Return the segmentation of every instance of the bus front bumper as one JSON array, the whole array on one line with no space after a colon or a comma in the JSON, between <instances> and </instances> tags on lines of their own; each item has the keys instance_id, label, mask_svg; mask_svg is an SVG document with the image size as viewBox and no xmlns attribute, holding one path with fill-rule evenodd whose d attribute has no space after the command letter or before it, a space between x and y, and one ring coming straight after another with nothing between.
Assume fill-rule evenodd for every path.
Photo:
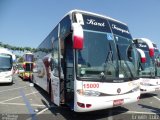
<instances>
[{"instance_id":1,"label":"bus front bumper","mask_svg":"<svg viewBox=\"0 0 160 120\"><path fill-rule=\"evenodd\" d=\"M12 83L13 81L13 80L12 76L7 76L9 77L0 77L0 83Z\"/></svg>"},{"instance_id":2,"label":"bus front bumper","mask_svg":"<svg viewBox=\"0 0 160 120\"><path fill-rule=\"evenodd\" d=\"M150 93L157 91L160 91L160 85L148 86L140 85L140 88L141 94Z\"/></svg>"},{"instance_id":3,"label":"bus front bumper","mask_svg":"<svg viewBox=\"0 0 160 120\"><path fill-rule=\"evenodd\" d=\"M140 97L140 90L139 90L133 94L122 95L114 96L98 97L85 97L87 98L78 95L77 97L79 97L77 101L76 99L74 102L74 111L77 112L87 112L91 111L100 110L104 109L111 108L119 106L124 106L122 105L133 103L138 101Z\"/></svg>"}]
</instances>

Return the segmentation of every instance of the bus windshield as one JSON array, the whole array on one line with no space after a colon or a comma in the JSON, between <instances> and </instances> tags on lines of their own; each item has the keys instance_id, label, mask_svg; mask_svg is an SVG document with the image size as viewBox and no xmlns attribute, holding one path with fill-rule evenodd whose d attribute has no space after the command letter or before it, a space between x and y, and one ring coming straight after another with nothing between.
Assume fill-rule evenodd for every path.
<instances>
[{"instance_id":1,"label":"bus windshield","mask_svg":"<svg viewBox=\"0 0 160 120\"><path fill-rule=\"evenodd\" d=\"M143 63L140 64L141 70L139 74L140 77L155 77L155 65L154 58L150 57L149 53L149 49L147 45L144 43L140 43L136 45L136 46L144 51L146 57L146 61L147 62ZM155 52L156 54L156 51Z\"/></svg>"},{"instance_id":2,"label":"bus windshield","mask_svg":"<svg viewBox=\"0 0 160 120\"><path fill-rule=\"evenodd\" d=\"M160 54L159 50L155 50L155 75L156 77L160 77Z\"/></svg>"},{"instance_id":3,"label":"bus windshield","mask_svg":"<svg viewBox=\"0 0 160 120\"><path fill-rule=\"evenodd\" d=\"M115 72L116 74L115 55L115 49L113 45L113 41L109 41L106 36L107 36L107 33L99 33L92 31L84 31L84 39L85 37L84 44L84 48L83 50L78 52L78 76L81 77L89 77L98 78L98 79L104 74L108 75L109 76L107 77L114 78L116 77ZM106 60L107 58L107 63L105 62ZM108 59L107 57L108 55ZM109 69L106 69L107 68Z\"/></svg>"},{"instance_id":4,"label":"bus windshield","mask_svg":"<svg viewBox=\"0 0 160 120\"><path fill-rule=\"evenodd\" d=\"M149 56L149 51L144 51L146 56L146 61L143 65L142 63L142 68L143 68L141 72L140 71L140 76L143 77L154 77L155 75L155 67L153 59Z\"/></svg>"},{"instance_id":5,"label":"bus windshield","mask_svg":"<svg viewBox=\"0 0 160 120\"><path fill-rule=\"evenodd\" d=\"M123 78L129 78L137 76L136 66L135 61L135 57L132 57L132 60L128 60L130 59L126 57L128 53L127 52L129 49L128 45L132 44L131 40L128 40L128 42L126 42L125 38L120 37L118 36L114 36L117 40L117 49L113 39L112 40L107 36L112 33L98 32L88 30L84 30L84 47L80 52L79 50L77 54L78 58L78 65L77 69L78 77L84 78L101 79L103 78L103 80L110 80ZM130 49L130 54L135 56L134 49Z\"/></svg>"},{"instance_id":6,"label":"bus windshield","mask_svg":"<svg viewBox=\"0 0 160 120\"><path fill-rule=\"evenodd\" d=\"M0 71L4 71L9 70L12 68L12 59L11 55L5 54L0 54Z\"/></svg>"}]
</instances>

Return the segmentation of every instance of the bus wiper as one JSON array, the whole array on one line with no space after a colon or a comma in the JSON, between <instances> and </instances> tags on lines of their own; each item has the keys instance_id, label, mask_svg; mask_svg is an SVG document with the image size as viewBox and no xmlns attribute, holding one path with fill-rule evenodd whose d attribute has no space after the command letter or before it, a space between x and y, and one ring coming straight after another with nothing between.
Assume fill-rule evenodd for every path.
<instances>
[{"instance_id":1,"label":"bus wiper","mask_svg":"<svg viewBox=\"0 0 160 120\"><path fill-rule=\"evenodd\" d=\"M112 48L110 43L109 41L109 45L110 51L109 51L105 60L105 63L109 62L107 61L112 61L113 63L113 55Z\"/></svg>"}]
</instances>

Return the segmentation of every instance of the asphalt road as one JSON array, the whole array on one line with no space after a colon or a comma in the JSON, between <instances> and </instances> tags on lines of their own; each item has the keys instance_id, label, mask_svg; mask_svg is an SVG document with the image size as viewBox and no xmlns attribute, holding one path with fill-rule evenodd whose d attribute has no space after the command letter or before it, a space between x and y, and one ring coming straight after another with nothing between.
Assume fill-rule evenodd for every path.
<instances>
[{"instance_id":1,"label":"asphalt road","mask_svg":"<svg viewBox=\"0 0 160 120\"><path fill-rule=\"evenodd\" d=\"M49 99L49 97L47 93L40 88L36 86L33 87L28 81L24 81L16 75L14 77L14 84L1 84L0 87L0 120L86 120L84 119L91 120L160 120L160 91L156 91L155 93L142 95L139 101L139 102L110 109L101 110L92 112L82 113L76 113L72 111L66 107L58 107L53 104Z\"/></svg>"}]
</instances>

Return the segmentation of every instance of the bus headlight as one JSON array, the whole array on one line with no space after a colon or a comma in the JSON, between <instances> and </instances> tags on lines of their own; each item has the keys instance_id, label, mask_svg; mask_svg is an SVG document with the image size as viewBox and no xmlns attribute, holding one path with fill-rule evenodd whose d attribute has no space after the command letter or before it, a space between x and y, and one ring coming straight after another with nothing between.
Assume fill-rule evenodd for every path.
<instances>
[{"instance_id":1,"label":"bus headlight","mask_svg":"<svg viewBox=\"0 0 160 120\"><path fill-rule=\"evenodd\" d=\"M151 86L153 85L149 83L145 83L141 82L140 85L147 86Z\"/></svg>"},{"instance_id":2,"label":"bus headlight","mask_svg":"<svg viewBox=\"0 0 160 120\"><path fill-rule=\"evenodd\" d=\"M80 89L76 91L78 92L77 93L84 96L97 96L95 97L100 96L100 92L91 90L84 90Z\"/></svg>"}]
</instances>

